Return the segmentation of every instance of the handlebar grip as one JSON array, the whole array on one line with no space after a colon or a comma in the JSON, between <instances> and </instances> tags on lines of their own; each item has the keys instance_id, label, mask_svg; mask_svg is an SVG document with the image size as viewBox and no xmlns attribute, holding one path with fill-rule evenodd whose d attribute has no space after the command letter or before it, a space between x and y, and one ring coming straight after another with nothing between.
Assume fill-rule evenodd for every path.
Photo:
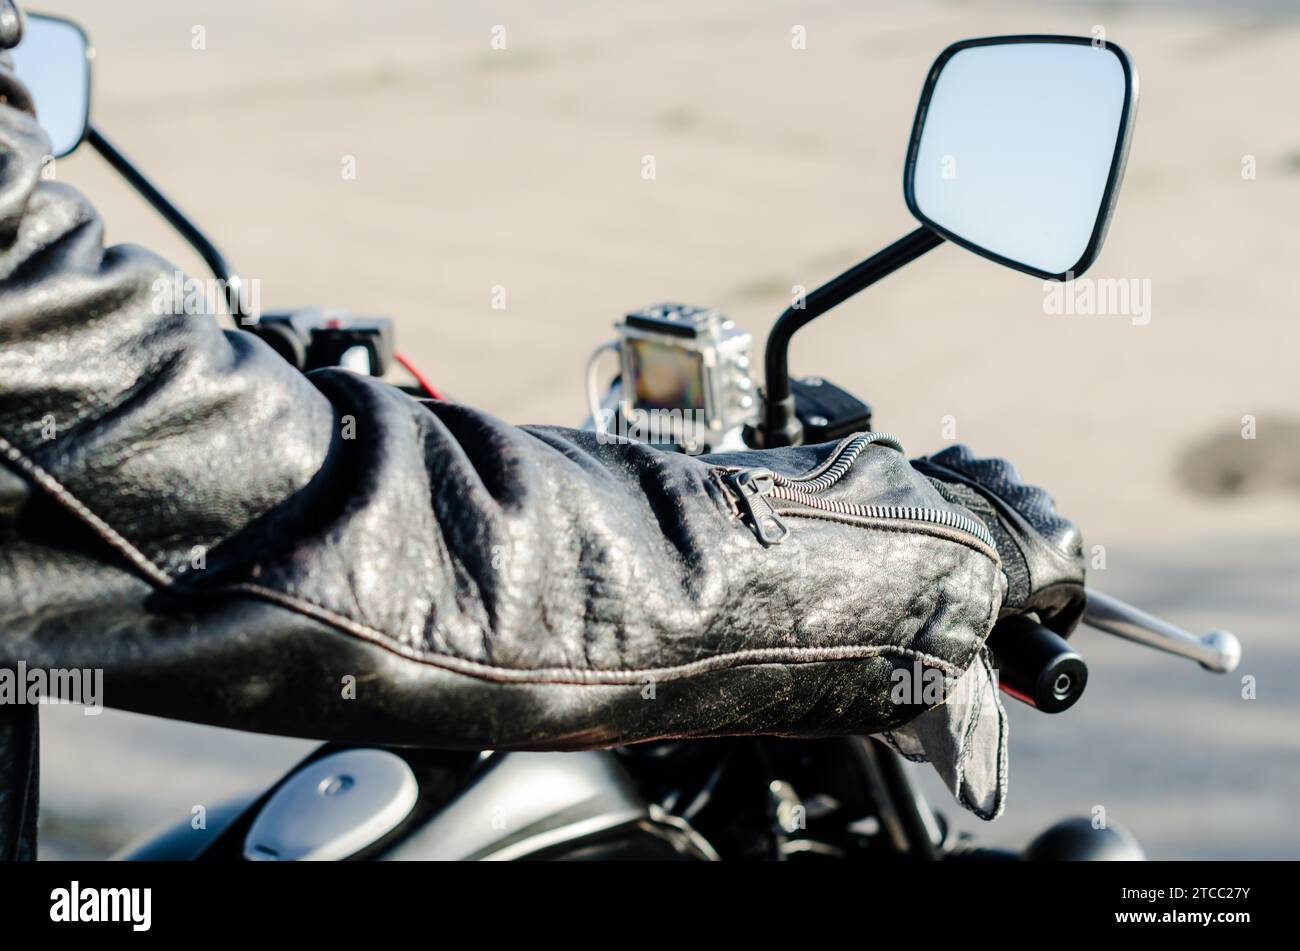
<instances>
[{"instance_id":1,"label":"handlebar grip","mask_svg":"<svg viewBox=\"0 0 1300 951\"><path fill-rule=\"evenodd\" d=\"M999 685L1004 692L1045 713L1059 713L1074 705L1086 687L1088 672L1084 660L1063 638L1026 615L1017 615L1000 620L990 633L987 643L994 656L999 674Z\"/></svg>"}]
</instances>

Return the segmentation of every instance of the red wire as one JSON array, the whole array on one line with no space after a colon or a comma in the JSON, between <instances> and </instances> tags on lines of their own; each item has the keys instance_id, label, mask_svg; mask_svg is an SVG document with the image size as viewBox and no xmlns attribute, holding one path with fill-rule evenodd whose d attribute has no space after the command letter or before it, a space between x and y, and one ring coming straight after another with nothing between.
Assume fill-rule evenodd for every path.
<instances>
[{"instance_id":1,"label":"red wire","mask_svg":"<svg viewBox=\"0 0 1300 951\"><path fill-rule=\"evenodd\" d=\"M400 353L394 352L394 359L413 376L419 386L434 400L445 400L444 396L429 382L410 360Z\"/></svg>"}]
</instances>

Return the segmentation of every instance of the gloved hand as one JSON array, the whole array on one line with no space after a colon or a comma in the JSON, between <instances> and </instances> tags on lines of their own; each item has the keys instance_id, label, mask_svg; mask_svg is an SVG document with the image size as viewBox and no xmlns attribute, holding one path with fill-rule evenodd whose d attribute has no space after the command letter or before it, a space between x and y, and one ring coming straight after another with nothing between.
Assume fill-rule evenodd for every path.
<instances>
[{"instance_id":1,"label":"gloved hand","mask_svg":"<svg viewBox=\"0 0 1300 951\"><path fill-rule=\"evenodd\" d=\"M962 505L981 518L989 528L1001 558L1008 587L1000 615L1035 613L1044 625L1066 637L1077 626L1085 608L1085 568L1080 534L1075 524L1056 512L1052 497L1044 489L1023 483L1014 465L1002 458L979 459L963 444L913 462L915 468L930 478L945 498Z\"/></svg>"},{"instance_id":2,"label":"gloved hand","mask_svg":"<svg viewBox=\"0 0 1300 951\"><path fill-rule=\"evenodd\" d=\"M913 468L926 475L945 498L966 508L986 522L998 550L1007 584L1000 615L1036 613L1040 622L1064 636L1073 631L1085 607L1084 566L1080 535L1075 524L1056 513L1052 498L1045 490L1022 482L1016 468L1005 459L979 459L967 447L959 445L913 462ZM948 694L947 701L883 737L908 760L932 763L960 804L987 821L999 816L1005 805L1008 783L1008 720L998 693L991 655L986 648Z\"/></svg>"}]
</instances>

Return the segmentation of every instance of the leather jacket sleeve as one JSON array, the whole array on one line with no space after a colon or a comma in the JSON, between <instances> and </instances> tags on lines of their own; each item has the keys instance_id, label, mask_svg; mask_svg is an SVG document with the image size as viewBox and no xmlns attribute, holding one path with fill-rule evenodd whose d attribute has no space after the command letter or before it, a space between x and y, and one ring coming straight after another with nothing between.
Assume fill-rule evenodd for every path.
<instances>
[{"instance_id":1,"label":"leather jacket sleeve","mask_svg":"<svg viewBox=\"0 0 1300 951\"><path fill-rule=\"evenodd\" d=\"M173 268L136 246L103 248L101 219L72 187L39 179L47 139L29 114L0 104L0 668L101 668L106 705L256 731L343 740L452 747L575 749L661 738L763 733L800 736L879 732L904 723L935 702L893 692L895 670L934 670L955 681L978 656L1006 589L997 554L986 538L951 526L971 521L885 440L852 447L822 446L696 459L560 428L511 426L466 406L413 399L384 383L337 369L301 376L250 333L221 331L213 317L168 314L156 290ZM761 542L734 482L738 466L765 468L817 492L823 508L791 507L780 516L790 533L779 546Z\"/></svg>"}]
</instances>

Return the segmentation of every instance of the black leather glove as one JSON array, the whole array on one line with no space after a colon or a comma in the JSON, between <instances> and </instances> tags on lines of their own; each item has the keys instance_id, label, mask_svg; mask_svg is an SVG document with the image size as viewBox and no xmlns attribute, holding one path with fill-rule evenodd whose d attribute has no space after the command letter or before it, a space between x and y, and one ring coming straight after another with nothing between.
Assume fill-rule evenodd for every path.
<instances>
[{"instance_id":1,"label":"black leather glove","mask_svg":"<svg viewBox=\"0 0 1300 951\"><path fill-rule=\"evenodd\" d=\"M1035 613L1042 624L1065 636L1076 627L1085 609L1085 569L1080 532L1075 524L1056 512L1053 499L1044 489L1023 483L1014 465L1002 458L979 459L965 445L957 445L914 462L914 467L929 477L948 500L966 507L985 522L995 541L1008 583L1000 615Z\"/></svg>"}]
</instances>

